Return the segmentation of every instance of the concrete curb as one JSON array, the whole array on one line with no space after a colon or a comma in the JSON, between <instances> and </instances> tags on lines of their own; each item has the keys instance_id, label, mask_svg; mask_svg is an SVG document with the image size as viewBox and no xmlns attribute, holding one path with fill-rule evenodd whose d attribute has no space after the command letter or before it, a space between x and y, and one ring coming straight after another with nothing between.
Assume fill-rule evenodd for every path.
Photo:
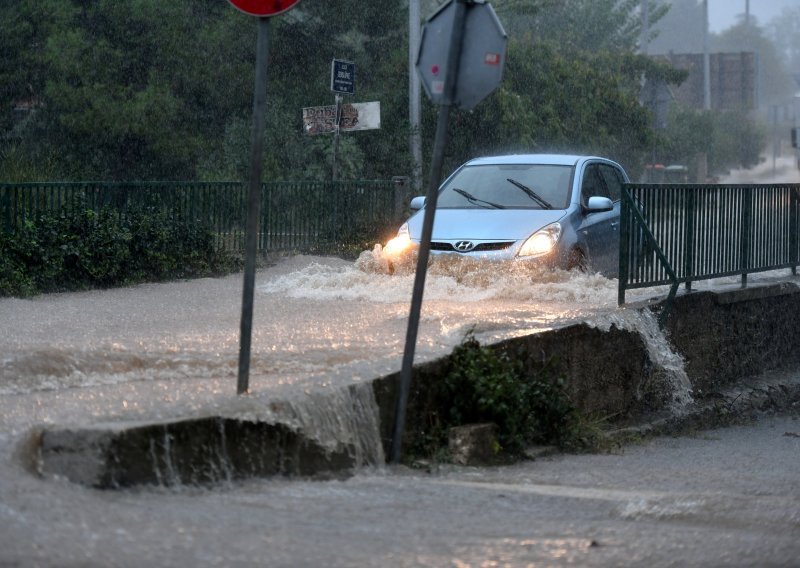
<instances>
[{"instance_id":1,"label":"concrete curb","mask_svg":"<svg viewBox=\"0 0 800 568\"><path fill-rule=\"evenodd\" d=\"M214 484L245 478L277 475L288 476L306 476L348 472L357 465L355 448L344 443L333 450L326 449L308 437L284 424L273 424L220 417L204 417L160 423L99 425L89 428L46 430L40 433L37 468L40 474L62 476L74 482L100 489L121 488L139 485L156 485L165 486Z\"/></svg>"},{"instance_id":2,"label":"concrete curb","mask_svg":"<svg viewBox=\"0 0 800 568\"><path fill-rule=\"evenodd\" d=\"M88 428L44 430L40 435L37 468L42 475L59 475L77 483L100 489L115 489L137 485L205 485L252 477L325 475L350 471L357 465L355 449L347 443L330 450L286 425L248 421L214 416L159 423L98 425Z\"/></svg>"},{"instance_id":3,"label":"concrete curb","mask_svg":"<svg viewBox=\"0 0 800 568\"><path fill-rule=\"evenodd\" d=\"M609 440L623 444L632 440L664 435L678 435L699 430L712 429L755 420L765 415L775 414L800 416L800 373L769 373L743 380L738 386L708 396L687 408L685 414L653 416L633 426L609 430L606 435Z\"/></svg>"},{"instance_id":4,"label":"concrete curb","mask_svg":"<svg viewBox=\"0 0 800 568\"><path fill-rule=\"evenodd\" d=\"M676 414L669 414L669 381L673 378L672 360L653 350L643 336L659 333L662 348L670 351L662 333L614 324L597 326L581 324L499 343L491 347L518 359L532 372L554 360L581 412L611 414L636 425L607 433L616 441L723 426L767 412L799 412L800 404L800 326L795 324L800 310L800 289L791 283L745 291L691 293L677 298L668 322L670 345L686 363L685 375L691 382L696 401ZM37 471L44 475L57 475L94 488L114 488L138 485L210 484L257 476L290 475L343 475L364 464L358 457L361 448L337 438L327 445L295 425L249 421L229 417L211 416L158 423L97 425L89 428L50 428L35 434L24 444L35 457ZM433 414L440 411L425 385L444 376L452 363L447 357L415 367L404 442L423 434ZM391 435L399 373L370 381L367 399L357 401L359 409L377 414L358 427L375 430L376 448ZM352 407L337 407L339 413L353 413ZM625 309L616 315L624 320Z\"/></svg>"}]
</instances>

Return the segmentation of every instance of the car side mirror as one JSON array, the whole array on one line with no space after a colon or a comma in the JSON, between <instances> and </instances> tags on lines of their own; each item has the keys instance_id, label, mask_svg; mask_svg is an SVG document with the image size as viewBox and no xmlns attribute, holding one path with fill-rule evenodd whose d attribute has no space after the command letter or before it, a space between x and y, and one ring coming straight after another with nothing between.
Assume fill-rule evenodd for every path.
<instances>
[{"instance_id":1,"label":"car side mirror","mask_svg":"<svg viewBox=\"0 0 800 568\"><path fill-rule=\"evenodd\" d=\"M602 212L611 211L613 208L613 203L610 198L605 197L597 196L589 197L586 209L588 213Z\"/></svg>"},{"instance_id":2,"label":"car side mirror","mask_svg":"<svg viewBox=\"0 0 800 568\"><path fill-rule=\"evenodd\" d=\"M426 196L417 196L412 199L409 205L409 209L414 212L421 210L425 206Z\"/></svg>"}]
</instances>

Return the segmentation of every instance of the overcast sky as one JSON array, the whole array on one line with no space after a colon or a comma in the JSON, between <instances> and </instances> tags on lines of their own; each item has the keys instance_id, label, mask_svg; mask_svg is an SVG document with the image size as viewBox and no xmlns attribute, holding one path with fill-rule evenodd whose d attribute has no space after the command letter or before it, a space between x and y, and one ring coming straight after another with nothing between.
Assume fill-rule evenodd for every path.
<instances>
[{"instance_id":1,"label":"overcast sky","mask_svg":"<svg viewBox=\"0 0 800 568\"><path fill-rule=\"evenodd\" d=\"M709 8L709 27L712 32L718 32L733 26L737 21L737 16L745 13L746 0L708 0ZM781 13L784 7L800 7L800 0L750 0L750 14L756 17L760 25L764 25Z\"/></svg>"}]
</instances>

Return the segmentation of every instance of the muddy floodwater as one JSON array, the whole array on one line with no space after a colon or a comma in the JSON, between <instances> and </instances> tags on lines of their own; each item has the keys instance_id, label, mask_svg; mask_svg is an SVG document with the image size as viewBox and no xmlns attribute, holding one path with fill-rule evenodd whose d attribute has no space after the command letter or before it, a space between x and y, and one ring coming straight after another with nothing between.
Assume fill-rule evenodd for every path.
<instances>
[{"instance_id":1,"label":"muddy floodwater","mask_svg":"<svg viewBox=\"0 0 800 568\"><path fill-rule=\"evenodd\" d=\"M39 478L26 469L27 441L36 428L223 414L243 418L276 416L283 400L299 406L315 400L308 412L335 415L336 407L322 408L344 387L399 370L414 275L401 269L391 276L369 250L358 261L302 256L286 258L257 273L250 394L239 398L236 393L242 275L0 301L0 566L365 566L686 565L795 565L800 555L800 425L789 418L677 440L660 440L604 456L561 456L498 469L439 468L429 473L398 468L365 468L349 479L320 481L274 479L225 484L212 488L149 488L116 492L91 490L54 477ZM589 274L517 270L443 263L432 267L426 287L416 361L445 355L470 332L486 342L584 321L597 326L617 325L642 330L655 350L680 365L651 319L616 305L616 281Z\"/></svg>"}]
</instances>

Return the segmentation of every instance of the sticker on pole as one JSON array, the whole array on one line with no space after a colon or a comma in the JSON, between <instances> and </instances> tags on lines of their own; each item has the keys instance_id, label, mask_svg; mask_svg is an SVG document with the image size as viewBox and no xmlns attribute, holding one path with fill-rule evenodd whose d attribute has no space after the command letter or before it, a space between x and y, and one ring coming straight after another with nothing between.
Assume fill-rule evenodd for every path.
<instances>
[{"instance_id":1,"label":"sticker on pole","mask_svg":"<svg viewBox=\"0 0 800 568\"><path fill-rule=\"evenodd\" d=\"M274 16L289 10L297 4L300 0L228 0L232 5L244 13L254 16L265 17Z\"/></svg>"}]
</instances>

